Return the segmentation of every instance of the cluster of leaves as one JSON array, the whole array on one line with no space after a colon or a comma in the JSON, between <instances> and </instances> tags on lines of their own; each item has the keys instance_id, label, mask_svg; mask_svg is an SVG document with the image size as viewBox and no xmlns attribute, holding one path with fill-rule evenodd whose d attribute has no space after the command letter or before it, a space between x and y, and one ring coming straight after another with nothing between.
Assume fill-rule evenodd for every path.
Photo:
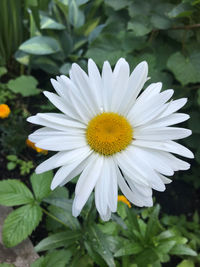
<instances>
[{"instance_id":1,"label":"cluster of leaves","mask_svg":"<svg viewBox=\"0 0 200 267\"><path fill-rule=\"evenodd\" d=\"M61 266L76 266L77 263L83 266L91 266L95 263L101 266L130 266L134 267L150 266L161 266L161 263L168 262L171 255L186 256L192 257L197 255L196 251L199 247L200 240L197 236L195 245L192 236L200 231L197 214L193 223L185 221L181 223L189 228L187 232L183 232L177 224L177 229L173 226L178 217L163 217L163 224L158 217L160 208L158 204L153 208L139 211L129 208L123 203L119 203L118 208L117 215L112 215L112 219L109 223L97 219L97 215L92 195L81 215L82 219L82 223L71 214L72 204L72 199L69 199L69 194L67 188L59 188L50 193L50 184L53 176L52 172L47 172L39 175L34 174L30 177L33 193L19 180L5 180L0 182L0 204L8 206L21 206L10 213L4 222L2 235L5 246L12 247L16 245L26 238L37 226L41 220L43 213L47 215L47 228L49 235L37 244L35 248L37 252L47 251L46 255L41 257L32 264L31 267L54 266L55 262ZM195 227L196 232L190 235L191 227ZM164 225L168 226L167 230Z\"/></svg>"},{"instance_id":2,"label":"cluster of leaves","mask_svg":"<svg viewBox=\"0 0 200 267\"><path fill-rule=\"evenodd\" d=\"M34 166L32 161L25 161L21 159L20 159L15 155L8 155L7 158L8 162L7 165L7 169L9 170L13 170L18 166L20 166L20 174L22 175L29 174L31 170Z\"/></svg>"}]
</instances>

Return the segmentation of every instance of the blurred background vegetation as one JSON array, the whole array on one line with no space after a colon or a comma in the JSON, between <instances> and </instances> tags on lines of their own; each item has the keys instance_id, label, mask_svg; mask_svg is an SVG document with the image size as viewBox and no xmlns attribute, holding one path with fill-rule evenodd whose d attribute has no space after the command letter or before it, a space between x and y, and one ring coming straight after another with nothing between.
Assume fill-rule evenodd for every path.
<instances>
[{"instance_id":1,"label":"blurred background vegetation","mask_svg":"<svg viewBox=\"0 0 200 267\"><path fill-rule=\"evenodd\" d=\"M32 267L55 266L55 262L60 262L60 266L120 266L125 267L168 266L189 267L200 266L200 226L199 222L200 206L200 115L199 111L200 105L200 0L51 0L0 0L0 104L7 104L10 108L11 112L8 118L0 119L0 159L1 171L0 204L9 206L26 205L16 209L14 215L6 221L4 229L4 243L9 247L16 245L30 234L37 251L47 251ZM191 118L184 126L192 129L193 135L181 142L195 152L195 159L191 161L192 167L189 171L176 173L173 184L168 185L165 193L155 193L155 202L160 204L151 209L128 208L125 203L119 203L117 214L112 216L112 221L104 223L98 218L90 200L79 221L71 216L71 200L74 184L69 184L68 189L62 189L51 193L47 190L40 195L34 181L41 181L41 176L35 177L30 181L29 176L39 162L43 161L45 152L27 146L26 140L33 127L25 122L27 117L38 112L54 111L54 107L46 101L41 92L45 90L53 91L49 79L62 74L68 75L72 63L76 62L87 71L87 59L92 58L101 69L104 60L109 60L113 66L120 57L126 58L132 68L144 59L149 63L150 82L162 81L164 89L172 87L175 91L175 98L186 97L190 100L182 111L190 114ZM29 200L5 202L6 193L13 185L16 192L26 192L29 196ZM35 222L31 224L20 217L20 208L23 213L29 211L34 199ZM19 218L25 233L21 235L21 229L11 228L11 225L19 226ZM47 175L45 189L52 177L52 173ZM24 184L33 189L34 195L26 190ZM60 225L52 223L53 217L61 221ZM5 182L8 178L12 185ZM42 213L46 214L41 221ZM36 231L32 232L39 223Z\"/></svg>"}]
</instances>

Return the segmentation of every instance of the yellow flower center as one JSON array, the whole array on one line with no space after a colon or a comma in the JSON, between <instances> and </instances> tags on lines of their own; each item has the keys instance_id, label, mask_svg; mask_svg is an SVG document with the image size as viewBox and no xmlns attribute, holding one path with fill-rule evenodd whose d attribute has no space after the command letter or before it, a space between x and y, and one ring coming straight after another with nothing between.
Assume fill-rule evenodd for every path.
<instances>
[{"instance_id":1,"label":"yellow flower center","mask_svg":"<svg viewBox=\"0 0 200 267\"><path fill-rule=\"evenodd\" d=\"M90 121L87 128L86 133L86 138L88 143L92 149L100 154L107 156L112 155L123 150L131 143L133 136L133 130L130 124L125 117L121 116L116 113L106 112L96 116L92 119Z\"/></svg>"}]
</instances>

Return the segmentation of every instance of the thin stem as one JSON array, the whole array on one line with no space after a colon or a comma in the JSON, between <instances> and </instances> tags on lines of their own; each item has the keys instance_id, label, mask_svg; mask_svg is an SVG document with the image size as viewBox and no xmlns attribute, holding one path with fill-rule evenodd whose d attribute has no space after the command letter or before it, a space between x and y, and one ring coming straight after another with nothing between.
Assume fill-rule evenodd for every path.
<instances>
[{"instance_id":1,"label":"thin stem","mask_svg":"<svg viewBox=\"0 0 200 267\"><path fill-rule=\"evenodd\" d=\"M57 217L50 213L46 210L43 208L42 209L42 210L46 215L50 217L54 220L58 222L64 226L65 227L69 229L69 227L59 219Z\"/></svg>"}]
</instances>

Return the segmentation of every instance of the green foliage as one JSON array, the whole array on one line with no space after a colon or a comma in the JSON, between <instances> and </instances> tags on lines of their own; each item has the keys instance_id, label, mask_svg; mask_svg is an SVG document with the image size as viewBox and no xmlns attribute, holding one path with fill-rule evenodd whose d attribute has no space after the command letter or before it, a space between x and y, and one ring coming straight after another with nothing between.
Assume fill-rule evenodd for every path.
<instances>
[{"instance_id":1,"label":"green foliage","mask_svg":"<svg viewBox=\"0 0 200 267\"><path fill-rule=\"evenodd\" d=\"M50 194L51 190L50 191L50 186L53 176L53 172L51 171L40 174L32 174L30 178L34 194L37 201L41 201L42 200Z\"/></svg>"},{"instance_id":2,"label":"green foliage","mask_svg":"<svg viewBox=\"0 0 200 267\"><path fill-rule=\"evenodd\" d=\"M0 181L0 204L2 205L9 206L13 206L31 203L34 201L33 196L31 192L23 183L18 180L11 180L10 179L6 180Z\"/></svg>"},{"instance_id":3,"label":"green foliage","mask_svg":"<svg viewBox=\"0 0 200 267\"><path fill-rule=\"evenodd\" d=\"M10 80L7 85L8 87L13 93L18 94L18 93L25 97L30 96L36 95L40 93L40 90L37 89L38 81L32 76L26 76L22 75L15 79Z\"/></svg>"},{"instance_id":4,"label":"green foliage","mask_svg":"<svg viewBox=\"0 0 200 267\"><path fill-rule=\"evenodd\" d=\"M20 159L15 155L9 155L6 157L8 161L7 165L7 169L11 171L12 170L14 170L18 165L20 168L20 174L23 175L29 174L32 168L34 168L34 166L32 161L25 161Z\"/></svg>"},{"instance_id":5,"label":"green foliage","mask_svg":"<svg viewBox=\"0 0 200 267\"><path fill-rule=\"evenodd\" d=\"M18 244L23 240L27 238L37 226L39 223L42 217L42 213L41 208L37 205L32 204L28 204L13 211L8 215L4 222L2 236L4 244L7 247L12 247Z\"/></svg>"}]
</instances>

